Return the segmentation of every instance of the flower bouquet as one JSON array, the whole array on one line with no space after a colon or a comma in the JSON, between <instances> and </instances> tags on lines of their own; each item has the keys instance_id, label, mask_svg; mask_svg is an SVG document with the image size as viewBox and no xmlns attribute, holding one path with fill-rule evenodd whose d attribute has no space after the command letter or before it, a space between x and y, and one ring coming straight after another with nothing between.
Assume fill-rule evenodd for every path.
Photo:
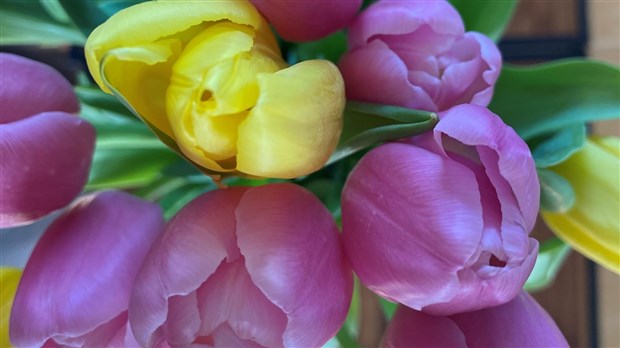
<instances>
[{"instance_id":1,"label":"flower bouquet","mask_svg":"<svg viewBox=\"0 0 620 348\"><path fill-rule=\"evenodd\" d=\"M618 138L588 136L587 123L620 117L620 70L615 66L579 58L521 67L504 64L497 45L517 1L211 0L48 0L3 2L2 44L30 44L78 48L74 58L83 65L73 85L51 67L17 55L0 52L1 125L0 228L25 226L56 212L22 270L2 268L1 345L54 347L359 347L360 320L373 320L361 307L365 300L380 304L380 319L389 321L379 344L385 347L560 347L569 345L554 321L526 291L548 286L571 248L620 274L620 144ZM540 217L558 237L539 241L529 235Z\"/></svg>"}]
</instances>

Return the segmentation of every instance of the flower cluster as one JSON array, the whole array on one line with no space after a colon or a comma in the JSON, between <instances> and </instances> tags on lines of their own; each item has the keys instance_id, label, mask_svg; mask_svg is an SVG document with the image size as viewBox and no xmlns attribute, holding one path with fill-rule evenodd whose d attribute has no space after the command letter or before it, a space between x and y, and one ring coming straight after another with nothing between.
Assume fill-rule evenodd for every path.
<instances>
[{"instance_id":1,"label":"flower cluster","mask_svg":"<svg viewBox=\"0 0 620 348\"><path fill-rule=\"evenodd\" d=\"M347 318L354 291L354 278L383 299L399 304L382 340L383 347L436 346L499 346L558 347L569 346L551 317L522 289L536 262L540 244L530 236L539 212L541 188L532 151L518 133L488 108L503 61L494 42L481 33L467 32L458 11L446 0L422 1L379 0L358 13L363 1L274 1L268 0L180 1L146 1L118 11L91 33L85 45L86 62L96 85L122 102L167 146L220 185L217 189L201 191L166 222L159 206L148 199L147 189L127 192L113 190L92 192L78 197L87 180L95 143L94 127L76 116L80 106L70 84L50 67L8 54L0 54L1 82L0 146L3 154L0 181L0 227L23 225L64 208L39 240L21 276L17 290L1 298L11 306L10 340L15 346L126 347L321 347L336 335ZM346 28L348 48L337 64L323 59L288 61L270 25L284 41L299 42L316 40ZM394 136L360 156L347 157L349 167L324 168L343 139L374 139L375 134ZM333 210L312 183L314 176L344 168L350 171L339 188L328 186L339 202ZM397 110L393 119L348 118L347 98L356 105L375 105L373 110ZM388 128L414 114L428 114L433 130L418 128L405 136ZM228 177L262 179L255 185L225 185ZM553 226L565 221L550 211L543 216ZM615 254L606 251L597 256L609 263ZM576 207L571 216L589 215ZM573 161L556 169L571 171ZM154 184L151 191L166 190Z\"/></svg>"}]
</instances>

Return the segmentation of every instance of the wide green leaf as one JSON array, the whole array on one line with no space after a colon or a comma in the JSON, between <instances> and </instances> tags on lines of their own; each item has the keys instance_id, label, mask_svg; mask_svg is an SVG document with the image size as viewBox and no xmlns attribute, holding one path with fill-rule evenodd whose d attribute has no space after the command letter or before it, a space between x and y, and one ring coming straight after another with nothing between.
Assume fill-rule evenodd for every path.
<instances>
[{"instance_id":1,"label":"wide green leaf","mask_svg":"<svg viewBox=\"0 0 620 348\"><path fill-rule=\"evenodd\" d=\"M559 164L583 147L586 137L586 128L584 123L567 126L567 127L557 132L543 138L534 149L532 153L538 168L544 168Z\"/></svg>"},{"instance_id":2,"label":"wide green leaf","mask_svg":"<svg viewBox=\"0 0 620 348\"><path fill-rule=\"evenodd\" d=\"M509 125L513 127L522 138L528 140L540 135L560 130L575 124L620 117L620 68L609 64L585 59L570 59L526 67L504 67L496 86L494 96L489 108L497 114Z\"/></svg>"},{"instance_id":3,"label":"wide green leaf","mask_svg":"<svg viewBox=\"0 0 620 348\"><path fill-rule=\"evenodd\" d=\"M560 175L551 170L543 169L542 168L537 170L541 188L540 199L541 208L542 208L548 211L561 213L569 210L575 204L575 192L569 181Z\"/></svg>"},{"instance_id":4,"label":"wide green leaf","mask_svg":"<svg viewBox=\"0 0 620 348\"><path fill-rule=\"evenodd\" d=\"M70 44L79 45L83 45L87 38L70 22L68 22L59 9L55 7L55 3L51 3L44 6L41 2L34 0L25 1L21 0L3 0L1 6L0 35L0 45L32 45L53 46Z\"/></svg>"},{"instance_id":5,"label":"wide green leaf","mask_svg":"<svg viewBox=\"0 0 620 348\"><path fill-rule=\"evenodd\" d=\"M462 17L467 31L474 31L482 33L486 35L496 42L502 37L504 31L511 19L517 4L518 0L450 0L453 6L458 10Z\"/></svg>"},{"instance_id":6,"label":"wide green leaf","mask_svg":"<svg viewBox=\"0 0 620 348\"><path fill-rule=\"evenodd\" d=\"M83 98L81 115L95 127L97 134L95 149L87 190L114 188L120 189L144 186L159 177L165 168L179 159L177 155L158 140L146 126L134 117L116 113L112 110L87 104ZM105 95L98 99L105 101ZM84 95L84 90L80 90L79 94ZM92 95L91 103L95 99Z\"/></svg>"},{"instance_id":7,"label":"wide green leaf","mask_svg":"<svg viewBox=\"0 0 620 348\"><path fill-rule=\"evenodd\" d=\"M339 144L327 163L328 165L365 148L372 146L385 141L408 137L429 131L435 126L439 119L437 114L431 112L416 110L395 106L383 105L349 101L344 112L344 125Z\"/></svg>"},{"instance_id":8,"label":"wide green leaf","mask_svg":"<svg viewBox=\"0 0 620 348\"><path fill-rule=\"evenodd\" d=\"M556 237L555 237L543 243L540 247L538 256L534 268L524 286L524 289L528 291L534 291L542 289L548 286L552 283L565 260L568 256L571 250L570 246L569 246Z\"/></svg>"}]
</instances>

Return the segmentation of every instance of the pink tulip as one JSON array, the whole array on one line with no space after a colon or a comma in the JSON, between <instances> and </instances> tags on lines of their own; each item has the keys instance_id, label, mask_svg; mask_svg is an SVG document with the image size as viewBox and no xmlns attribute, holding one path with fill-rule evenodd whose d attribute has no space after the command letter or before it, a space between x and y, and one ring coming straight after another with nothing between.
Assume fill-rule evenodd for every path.
<instances>
[{"instance_id":1,"label":"pink tulip","mask_svg":"<svg viewBox=\"0 0 620 348\"><path fill-rule=\"evenodd\" d=\"M166 342L173 347L187 347L193 344L204 344L217 347L263 346L268 347L319 347L335 334L345 319L352 295L352 274L344 258L337 228L330 214L317 198L300 187L290 184L274 184L252 188L238 187L208 192L194 200L174 217L161 237L156 241L138 275L130 304L129 319L137 339L143 346L152 347Z\"/></svg>"},{"instance_id":2,"label":"pink tulip","mask_svg":"<svg viewBox=\"0 0 620 348\"><path fill-rule=\"evenodd\" d=\"M349 99L393 105L436 112L446 110L453 106L465 103L487 106L492 97L494 85L501 68L501 55L495 44L484 35L473 32L464 33L464 25L457 11L446 0L426 1L401 1L381 0L361 13L348 31L349 52L344 55L339 64L347 87L347 95Z\"/></svg>"},{"instance_id":3,"label":"pink tulip","mask_svg":"<svg viewBox=\"0 0 620 348\"><path fill-rule=\"evenodd\" d=\"M465 104L441 113L439 122L432 133L399 142L385 144L369 152L351 173L343 191L342 204L343 242L353 268L363 284L385 298L431 314L446 315L498 305L509 301L518 294L533 267L538 249L537 241L527 236L535 223L539 202L539 185L533 160L527 146L510 127L506 126L498 117L483 107Z\"/></svg>"},{"instance_id":4,"label":"pink tulip","mask_svg":"<svg viewBox=\"0 0 620 348\"><path fill-rule=\"evenodd\" d=\"M345 27L352 22L362 3L363 0L250 0L275 28L282 38L289 41L298 42L317 40Z\"/></svg>"},{"instance_id":5,"label":"pink tulip","mask_svg":"<svg viewBox=\"0 0 620 348\"><path fill-rule=\"evenodd\" d=\"M481 347L550 348L569 347L565 338L553 320L543 308L526 292L522 291L515 299L501 306L444 317L433 316L402 306L398 308L388 327L382 345L387 348L416 347L464 347Z\"/></svg>"},{"instance_id":6,"label":"pink tulip","mask_svg":"<svg viewBox=\"0 0 620 348\"><path fill-rule=\"evenodd\" d=\"M26 224L68 204L80 193L87 180L94 146L95 134L93 127L73 114L79 111L78 101L69 82L49 66L16 55L0 53L0 150L2 154L2 165L0 169L0 227L10 227Z\"/></svg>"},{"instance_id":7,"label":"pink tulip","mask_svg":"<svg viewBox=\"0 0 620 348\"><path fill-rule=\"evenodd\" d=\"M137 272L149 248L164 225L160 210L156 205L142 201L126 193L110 191L80 198L71 209L61 216L48 228L35 248L25 268L15 299L10 320L10 339L15 346L49 346L62 345L84 347L133 347L137 346L127 324L127 310L132 286Z\"/></svg>"}]
</instances>

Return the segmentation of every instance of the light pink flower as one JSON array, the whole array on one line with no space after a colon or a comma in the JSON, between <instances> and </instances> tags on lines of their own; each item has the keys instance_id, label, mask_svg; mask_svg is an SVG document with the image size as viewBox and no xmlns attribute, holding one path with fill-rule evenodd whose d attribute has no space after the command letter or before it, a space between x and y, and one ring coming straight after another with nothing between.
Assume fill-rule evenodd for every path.
<instances>
[{"instance_id":1,"label":"light pink flower","mask_svg":"<svg viewBox=\"0 0 620 348\"><path fill-rule=\"evenodd\" d=\"M503 305L472 312L468 312L445 317L432 316L403 306L399 306L387 329L382 346L388 348L415 347L464 347L502 347L527 348L569 347L565 338L553 320L543 308L524 290L515 299Z\"/></svg>"},{"instance_id":2,"label":"light pink flower","mask_svg":"<svg viewBox=\"0 0 620 348\"><path fill-rule=\"evenodd\" d=\"M484 107L465 104L440 114L440 120L433 132L399 142L385 144L369 152L351 173L343 191L342 203L343 241L354 271L359 275L361 282L383 297L432 314L446 315L498 305L509 301L518 294L533 267L538 249L538 242L528 236L536 220L539 203L539 185L533 159L527 146L512 129Z\"/></svg>"},{"instance_id":3,"label":"light pink flower","mask_svg":"<svg viewBox=\"0 0 620 348\"><path fill-rule=\"evenodd\" d=\"M156 205L142 201L126 193L110 191L80 198L73 207L62 215L48 228L35 248L26 266L17 291L10 320L10 340L17 347L36 347L61 345L77 347L137 347L136 343L128 326L127 311L132 286L137 272L149 248L164 225L160 210Z\"/></svg>"},{"instance_id":4,"label":"light pink flower","mask_svg":"<svg viewBox=\"0 0 620 348\"><path fill-rule=\"evenodd\" d=\"M0 53L0 149L2 166L0 166L0 227L11 227L29 223L67 205L80 193L88 177L95 139L95 132L92 126L75 115L79 110L79 103L69 82L49 66L16 55Z\"/></svg>"},{"instance_id":5,"label":"light pink flower","mask_svg":"<svg viewBox=\"0 0 620 348\"><path fill-rule=\"evenodd\" d=\"M330 214L317 198L300 187L290 184L274 184L252 188L237 187L209 192L194 200L173 218L164 233L155 243L137 277L129 311L130 322L138 341L149 348L166 342L173 347L187 347L193 344L204 344L219 347L259 346L270 347L319 347L336 334L345 319L352 295L352 274L344 258L337 228Z\"/></svg>"},{"instance_id":6,"label":"light pink flower","mask_svg":"<svg viewBox=\"0 0 620 348\"><path fill-rule=\"evenodd\" d=\"M282 38L289 41L299 42L317 40L345 27L352 22L362 3L363 0L250 0L275 28Z\"/></svg>"},{"instance_id":7,"label":"light pink flower","mask_svg":"<svg viewBox=\"0 0 620 348\"><path fill-rule=\"evenodd\" d=\"M358 16L348 32L349 51L344 55L339 64L345 81L348 99L394 105L436 112L446 110L453 106L466 103L487 106L492 97L494 85L501 68L501 55L495 44L484 35L473 32L464 33L464 25L457 11L446 0L424 1L403 1L381 0L364 11Z\"/></svg>"}]
</instances>

